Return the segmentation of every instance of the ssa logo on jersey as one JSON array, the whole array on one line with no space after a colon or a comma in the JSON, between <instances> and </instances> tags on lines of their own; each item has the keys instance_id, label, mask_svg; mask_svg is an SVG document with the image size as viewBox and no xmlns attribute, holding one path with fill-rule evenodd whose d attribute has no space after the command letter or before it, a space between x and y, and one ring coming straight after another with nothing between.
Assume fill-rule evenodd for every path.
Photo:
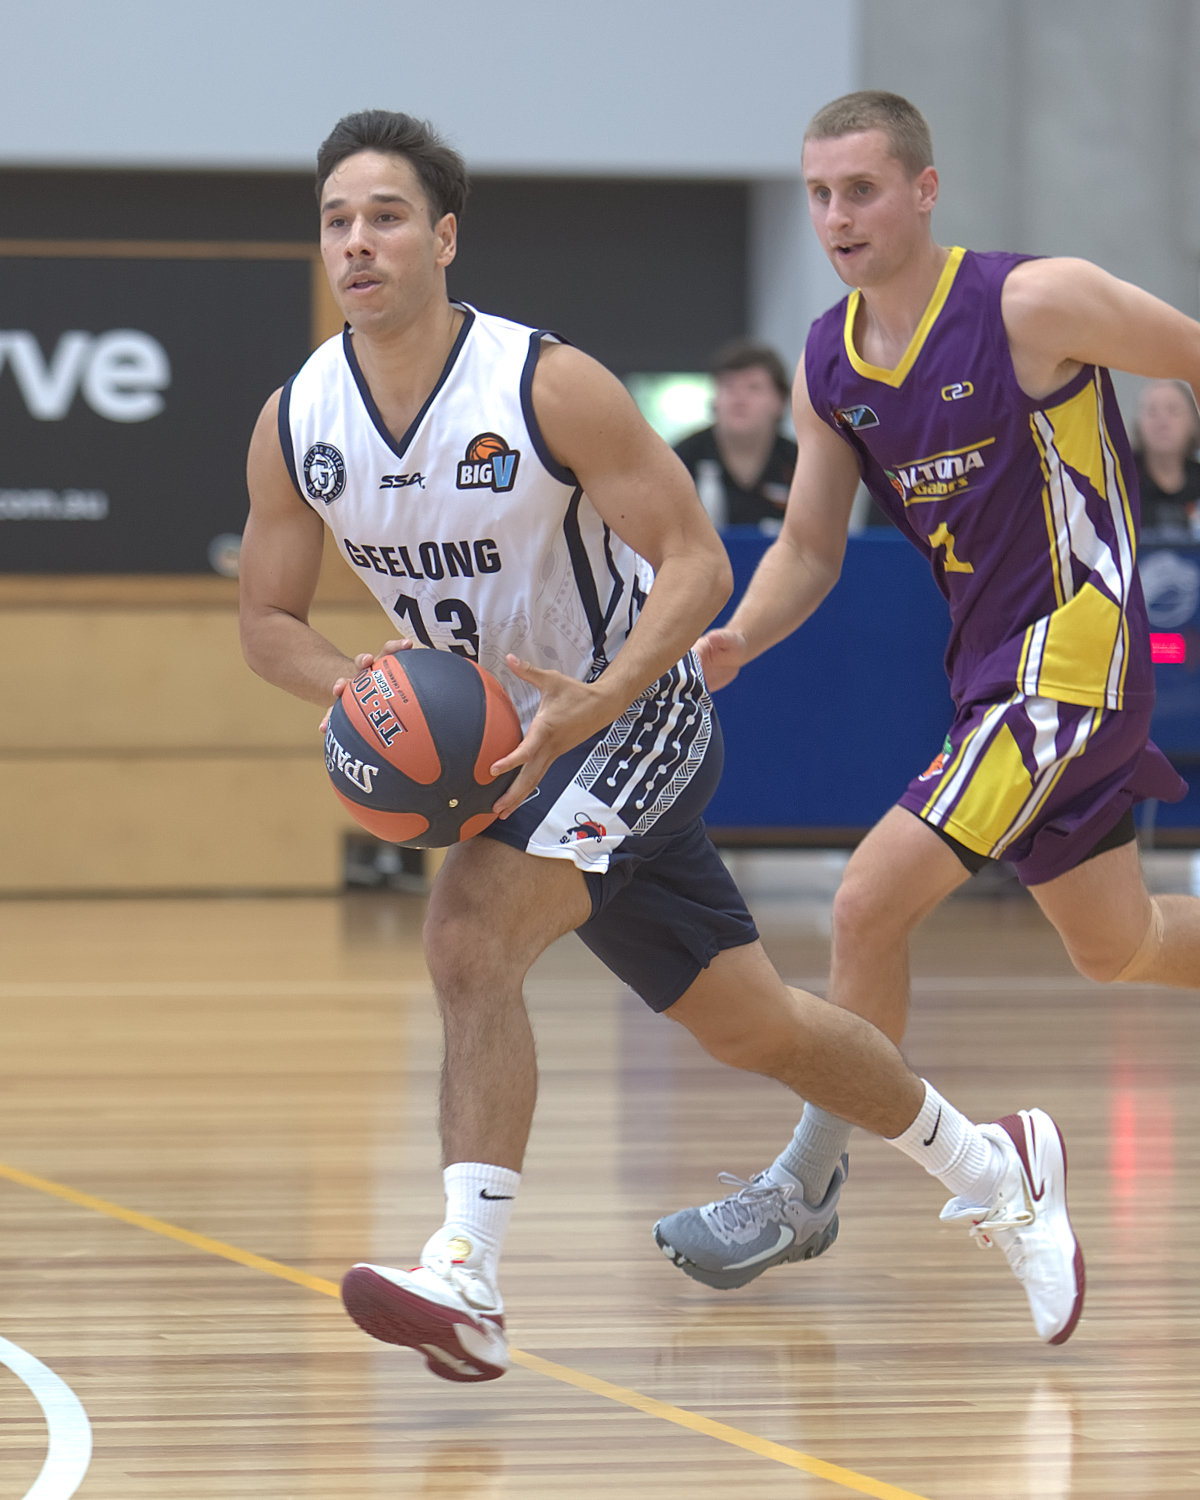
<instances>
[{"instance_id":1,"label":"ssa logo on jersey","mask_svg":"<svg viewBox=\"0 0 1200 1500\"><path fill-rule=\"evenodd\" d=\"M346 482L346 470L343 456L337 448L327 443L316 443L306 453L303 462L303 472L305 487L311 497L322 501L327 505L337 499L344 490Z\"/></svg>"},{"instance_id":2,"label":"ssa logo on jersey","mask_svg":"<svg viewBox=\"0 0 1200 1500\"><path fill-rule=\"evenodd\" d=\"M457 467L457 489L490 489L495 492L506 492L512 489L518 468L520 451L510 449L503 438L493 432L484 432L471 440L466 449L465 459Z\"/></svg>"}]
</instances>

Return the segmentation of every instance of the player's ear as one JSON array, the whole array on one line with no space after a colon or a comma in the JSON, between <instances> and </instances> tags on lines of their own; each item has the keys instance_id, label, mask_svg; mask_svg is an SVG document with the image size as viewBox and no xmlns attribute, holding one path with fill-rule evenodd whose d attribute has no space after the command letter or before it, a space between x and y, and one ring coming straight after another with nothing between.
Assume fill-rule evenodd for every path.
<instances>
[{"instance_id":1,"label":"player's ear","mask_svg":"<svg viewBox=\"0 0 1200 1500\"><path fill-rule=\"evenodd\" d=\"M437 247L436 264L443 268L449 265L456 257L457 245L457 220L455 214L447 213L434 226L434 236Z\"/></svg>"},{"instance_id":2,"label":"player's ear","mask_svg":"<svg viewBox=\"0 0 1200 1500\"><path fill-rule=\"evenodd\" d=\"M936 168L929 166L920 173L913 182L917 192L918 207L921 212L931 212L937 201L939 186L939 181Z\"/></svg>"}]
</instances>

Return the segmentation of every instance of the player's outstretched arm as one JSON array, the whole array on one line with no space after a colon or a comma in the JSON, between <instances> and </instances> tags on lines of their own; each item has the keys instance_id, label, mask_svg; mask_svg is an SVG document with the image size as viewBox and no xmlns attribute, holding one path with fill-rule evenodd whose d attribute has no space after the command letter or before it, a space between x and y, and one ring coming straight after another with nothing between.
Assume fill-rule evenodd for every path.
<instances>
[{"instance_id":1,"label":"player's outstretched arm","mask_svg":"<svg viewBox=\"0 0 1200 1500\"><path fill-rule=\"evenodd\" d=\"M325 528L321 520L297 495L280 450L277 422L279 392L267 401L256 426L249 451L247 473L251 505L240 556L240 624L243 655L252 669L268 681L305 700L325 706L333 701L340 683L351 677L366 658L352 661L308 625L308 612L319 576Z\"/></svg>"},{"instance_id":2,"label":"player's outstretched arm","mask_svg":"<svg viewBox=\"0 0 1200 1500\"><path fill-rule=\"evenodd\" d=\"M708 633L698 644L710 688L716 690L731 681L742 666L794 631L810 616L838 580L844 556L850 513L859 478L858 462L849 445L815 414L808 395L804 363L801 359L793 390L793 410L798 448L797 463L781 534L763 557L748 588L726 628Z\"/></svg>"},{"instance_id":3,"label":"player's outstretched arm","mask_svg":"<svg viewBox=\"0 0 1200 1500\"><path fill-rule=\"evenodd\" d=\"M681 658L730 595L731 569L723 546L700 503L684 465L646 423L621 383L599 363L569 345L545 344L535 371L532 394L537 423L555 461L573 472L593 505L615 534L651 563L657 576L636 625L612 663L595 683L585 684L559 673L536 670L510 659L511 668L542 693L538 712L521 746L498 766L523 765L521 774L496 806L504 816L531 792L549 762L617 718L649 686Z\"/></svg>"},{"instance_id":4,"label":"player's outstretched arm","mask_svg":"<svg viewBox=\"0 0 1200 1500\"><path fill-rule=\"evenodd\" d=\"M1082 365L1095 364L1157 379L1184 379L1200 392L1200 324L1157 298L1084 260L1053 258L1021 263L1006 278L1002 296L1002 310L1018 382L1034 399L1049 395L1071 379Z\"/></svg>"}]
</instances>

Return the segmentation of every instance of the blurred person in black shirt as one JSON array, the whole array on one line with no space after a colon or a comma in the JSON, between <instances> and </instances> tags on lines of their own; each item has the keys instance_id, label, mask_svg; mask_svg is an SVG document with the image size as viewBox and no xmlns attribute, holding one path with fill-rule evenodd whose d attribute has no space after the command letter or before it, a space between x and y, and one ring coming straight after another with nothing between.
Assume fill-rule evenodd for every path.
<instances>
[{"instance_id":1,"label":"blurred person in black shirt","mask_svg":"<svg viewBox=\"0 0 1200 1500\"><path fill-rule=\"evenodd\" d=\"M775 531L782 519L796 462L797 445L778 431L790 396L790 380L779 356L771 347L743 339L724 345L713 357L710 368L716 382L713 425L684 438L674 449L694 478L702 503L717 526L765 525L763 529Z\"/></svg>"},{"instance_id":2,"label":"blurred person in black shirt","mask_svg":"<svg viewBox=\"0 0 1200 1500\"><path fill-rule=\"evenodd\" d=\"M1148 383L1140 394L1133 430L1133 441L1141 498L1142 526L1147 529L1167 529L1200 535L1200 464L1194 458L1200 439L1200 418L1190 388L1182 381L1167 380Z\"/></svg>"}]
</instances>

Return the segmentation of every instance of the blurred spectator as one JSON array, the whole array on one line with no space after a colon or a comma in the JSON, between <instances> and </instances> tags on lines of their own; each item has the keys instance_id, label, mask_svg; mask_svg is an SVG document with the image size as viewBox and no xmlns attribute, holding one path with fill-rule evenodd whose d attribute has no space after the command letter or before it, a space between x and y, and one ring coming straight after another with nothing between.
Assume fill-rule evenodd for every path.
<instances>
[{"instance_id":1,"label":"blurred spectator","mask_svg":"<svg viewBox=\"0 0 1200 1500\"><path fill-rule=\"evenodd\" d=\"M694 478L701 500L716 526L764 525L766 530L777 530L783 515L798 454L796 444L778 432L790 394L790 383L782 361L771 347L740 339L720 348L709 365L716 382L713 425L684 438L675 449Z\"/></svg>"},{"instance_id":2,"label":"blurred spectator","mask_svg":"<svg viewBox=\"0 0 1200 1500\"><path fill-rule=\"evenodd\" d=\"M1140 489L1142 523L1145 528L1187 530L1200 535L1200 465L1194 458L1200 439L1200 418L1190 387L1183 381L1155 381L1143 387L1132 434Z\"/></svg>"}]
</instances>

